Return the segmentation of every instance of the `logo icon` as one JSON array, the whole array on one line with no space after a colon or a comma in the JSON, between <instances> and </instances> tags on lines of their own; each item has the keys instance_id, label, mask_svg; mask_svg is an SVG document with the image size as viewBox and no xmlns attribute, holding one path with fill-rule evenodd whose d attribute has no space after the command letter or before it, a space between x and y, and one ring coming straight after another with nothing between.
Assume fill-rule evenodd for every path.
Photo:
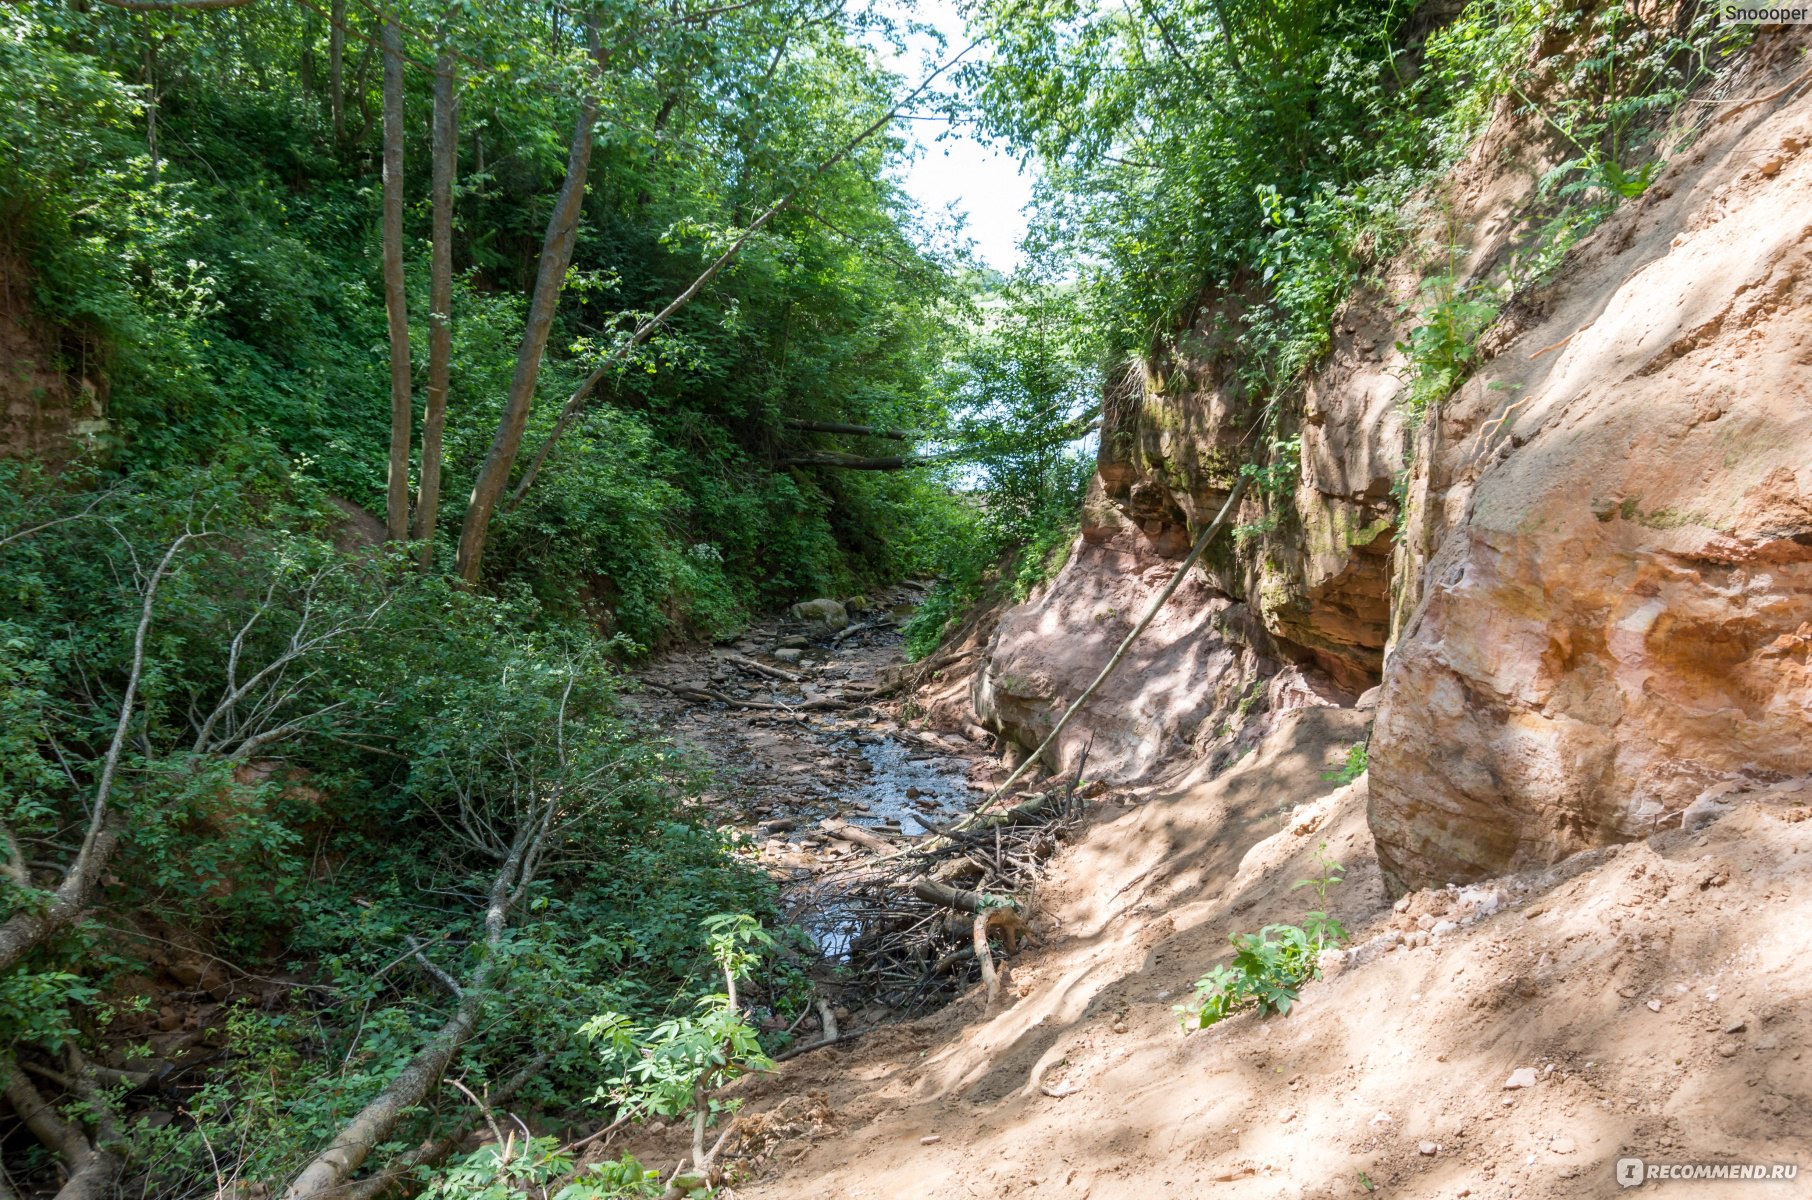
<instances>
[{"instance_id":1,"label":"logo icon","mask_svg":"<svg viewBox=\"0 0 1812 1200\"><path fill-rule=\"evenodd\" d=\"M1644 1161L1639 1158L1627 1157L1618 1160L1615 1169L1617 1183L1624 1188L1639 1186L1645 1179Z\"/></svg>"}]
</instances>

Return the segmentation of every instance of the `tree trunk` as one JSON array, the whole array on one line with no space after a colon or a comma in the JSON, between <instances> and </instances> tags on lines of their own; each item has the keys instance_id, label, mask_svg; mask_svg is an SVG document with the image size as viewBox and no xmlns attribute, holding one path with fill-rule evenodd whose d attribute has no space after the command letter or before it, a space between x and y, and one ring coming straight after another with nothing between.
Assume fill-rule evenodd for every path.
<instances>
[{"instance_id":1,"label":"tree trunk","mask_svg":"<svg viewBox=\"0 0 1812 1200\"><path fill-rule=\"evenodd\" d=\"M431 268L427 394L422 433L420 478L414 534L420 545L420 563L424 570L432 564L442 470L442 443L450 375L452 280L452 230L453 188L457 157L455 57L450 44L443 44L436 66L432 123L432 203Z\"/></svg>"},{"instance_id":2,"label":"tree trunk","mask_svg":"<svg viewBox=\"0 0 1812 1200\"><path fill-rule=\"evenodd\" d=\"M144 67L146 127L151 179L154 185L160 180L161 164L158 137L158 120L159 104L157 71L157 37L147 33L145 44Z\"/></svg>"},{"instance_id":3,"label":"tree trunk","mask_svg":"<svg viewBox=\"0 0 1812 1200\"><path fill-rule=\"evenodd\" d=\"M597 116L597 101L588 91L581 102L566 173L547 226L524 333L504 411L490 449L475 482L461 530L457 566L459 577L470 585L478 582L493 512L506 487L519 449L533 401L536 383L577 232Z\"/></svg>"},{"instance_id":4,"label":"tree trunk","mask_svg":"<svg viewBox=\"0 0 1812 1200\"><path fill-rule=\"evenodd\" d=\"M15 1117L62 1160L68 1172L67 1180L56 1194L56 1200L100 1200L111 1193L121 1162L111 1151L98 1149L78 1127L62 1117L12 1062L0 1060L0 1089L14 1109Z\"/></svg>"},{"instance_id":5,"label":"tree trunk","mask_svg":"<svg viewBox=\"0 0 1812 1200\"><path fill-rule=\"evenodd\" d=\"M387 536L395 542L409 537L409 465L412 430L411 368L403 257L403 71L401 31L394 19L383 24L383 133L382 256L390 351L391 411L386 519Z\"/></svg>"},{"instance_id":6,"label":"tree trunk","mask_svg":"<svg viewBox=\"0 0 1812 1200\"><path fill-rule=\"evenodd\" d=\"M460 994L453 1014L379 1094L334 1134L330 1144L301 1171L283 1194L283 1200L319 1200L339 1192L377 1145L385 1141L408 1111L417 1108L438 1081L455 1054L476 1029L485 1004L496 986L511 909L532 877L553 808L548 807L544 816L532 817L522 823L489 892L484 919L485 937L484 955Z\"/></svg>"},{"instance_id":7,"label":"tree trunk","mask_svg":"<svg viewBox=\"0 0 1812 1200\"><path fill-rule=\"evenodd\" d=\"M332 0L329 19L329 97L333 135L336 149L342 147L345 142L344 85L344 63L346 0Z\"/></svg>"},{"instance_id":8,"label":"tree trunk","mask_svg":"<svg viewBox=\"0 0 1812 1200\"><path fill-rule=\"evenodd\" d=\"M688 304L729 264L767 223L789 207L801 193L832 170L870 138L891 125L897 115L927 91L939 76L959 62L977 43L972 44L928 73L917 87L894 104L887 112L853 136L801 181L748 225L744 232L685 289L661 311L641 323L628 340L610 353L587 377L567 400L553 428L535 453L512 495L512 507L520 503L560 438L577 419L602 379L636 348Z\"/></svg>"},{"instance_id":9,"label":"tree trunk","mask_svg":"<svg viewBox=\"0 0 1812 1200\"><path fill-rule=\"evenodd\" d=\"M876 437L897 440L911 440L911 435L906 431L846 423L800 419L788 419L784 423L787 427L804 431Z\"/></svg>"}]
</instances>

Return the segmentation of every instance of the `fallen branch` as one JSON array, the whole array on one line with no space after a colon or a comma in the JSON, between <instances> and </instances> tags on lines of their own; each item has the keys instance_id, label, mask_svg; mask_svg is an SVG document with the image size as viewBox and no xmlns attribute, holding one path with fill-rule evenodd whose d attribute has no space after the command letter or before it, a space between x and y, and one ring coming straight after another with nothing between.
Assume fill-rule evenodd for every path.
<instances>
[{"instance_id":1,"label":"fallen branch","mask_svg":"<svg viewBox=\"0 0 1812 1200\"><path fill-rule=\"evenodd\" d=\"M789 428L802 431L875 437L902 441L911 440L912 435L905 431L838 422L818 421L799 419L788 419L783 423Z\"/></svg>"},{"instance_id":2,"label":"fallen branch","mask_svg":"<svg viewBox=\"0 0 1812 1200\"><path fill-rule=\"evenodd\" d=\"M1785 96L1812 78L1812 69L1809 69L1778 90L1764 95L1736 101L1719 101L1705 100L1698 103L1724 103L1733 105L1714 118L1714 123L1721 122L1732 118L1751 107L1767 103Z\"/></svg>"},{"instance_id":3,"label":"fallen branch","mask_svg":"<svg viewBox=\"0 0 1812 1200\"><path fill-rule=\"evenodd\" d=\"M173 541L145 583L126 684L89 811L89 820L82 844L59 886L49 894L47 903L29 903L0 924L0 971L9 970L29 951L83 916L118 841L118 824L110 808L111 795L135 713L139 687L146 671L147 643L159 590L187 543L209 535L188 530Z\"/></svg>"},{"instance_id":4,"label":"fallen branch","mask_svg":"<svg viewBox=\"0 0 1812 1200\"><path fill-rule=\"evenodd\" d=\"M503 946L511 912L532 881L560 801L557 793L524 817L489 890L484 919L485 939L483 954L469 982L462 987L454 1012L364 1108L343 1126L328 1145L297 1176L283 1194L285 1200L317 1200L338 1193L375 1147L385 1141L403 1116L419 1106L460 1049L476 1031L486 1002L495 993L507 955Z\"/></svg>"},{"instance_id":5,"label":"fallen branch","mask_svg":"<svg viewBox=\"0 0 1812 1200\"><path fill-rule=\"evenodd\" d=\"M797 684L803 682L805 677L796 673L773 667L742 655L731 654L725 656L724 661L741 668L762 676L784 682Z\"/></svg>"},{"instance_id":6,"label":"fallen branch","mask_svg":"<svg viewBox=\"0 0 1812 1200\"><path fill-rule=\"evenodd\" d=\"M1178 588L1212 541L1226 526L1250 482L1250 476L1241 473L1213 522L1205 529L1162 591L1156 596L1139 621L1126 636L1095 678L1067 709L1036 749L1012 772L1006 780L969 815L954 825L951 831L959 831L974 825L986 811L1006 795L1008 791L1053 744L1069 723L1119 665L1135 642Z\"/></svg>"},{"instance_id":7,"label":"fallen branch","mask_svg":"<svg viewBox=\"0 0 1812 1200\"><path fill-rule=\"evenodd\" d=\"M334 1200L375 1200L404 1183L411 1172L423 1167L439 1166L462 1143L480 1117L476 1112L454 1123L448 1132L408 1153L375 1174L351 1184L334 1194ZM532 1079L538 1077L550 1054L542 1051L533 1057L488 1096L493 1104L507 1100ZM568 1150L587 1144L581 1141Z\"/></svg>"},{"instance_id":8,"label":"fallen branch","mask_svg":"<svg viewBox=\"0 0 1812 1200\"><path fill-rule=\"evenodd\" d=\"M819 822L819 827L829 836L882 853L888 853L897 848L895 844L867 829L837 818L826 818Z\"/></svg>"},{"instance_id":9,"label":"fallen branch","mask_svg":"<svg viewBox=\"0 0 1812 1200\"><path fill-rule=\"evenodd\" d=\"M1006 908L1010 910L1013 904L1012 898L985 894L980 892L958 888L927 878L914 881L910 889L916 897L928 903L963 912L975 914Z\"/></svg>"},{"instance_id":10,"label":"fallen branch","mask_svg":"<svg viewBox=\"0 0 1812 1200\"><path fill-rule=\"evenodd\" d=\"M787 451L776 459L776 467L805 466L853 470L895 471L942 464L953 460L954 454L944 454L917 456L893 456L863 457L835 452Z\"/></svg>"},{"instance_id":11,"label":"fallen branch","mask_svg":"<svg viewBox=\"0 0 1812 1200\"><path fill-rule=\"evenodd\" d=\"M986 991L984 1005L984 1015L992 1011L997 997L999 981L988 940L988 929L995 910L986 909L976 913L972 923L973 950L977 961L980 965L982 978Z\"/></svg>"},{"instance_id":12,"label":"fallen branch","mask_svg":"<svg viewBox=\"0 0 1812 1200\"><path fill-rule=\"evenodd\" d=\"M62 1161L68 1173L66 1182L56 1194L56 1200L98 1200L111 1192L114 1178L123 1163L104 1144L114 1140L112 1115L90 1080L82 1080L83 1066L78 1060L73 1066L71 1074L78 1097L93 1110L97 1125L98 1142L91 1142L78 1125L64 1119L10 1060L0 1060L0 1089L13 1108L16 1118Z\"/></svg>"},{"instance_id":13,"label":"fallen branch","mask_svg":"<svg viewBox=\"0 0 1812 1200\"><path fill-rule=\"evenodd\" d=\"M772 1057L772 1061L777 1064L833 1045L854 1040L870 1032L872 1028L860 1029L840 1032L836 1038L825 1038L803 1045L794 1047Z\"/></svg>"},{"instance_id":14,"label":"fallen branch","mask_svg":"<svg viewBox=\"0 0 1812 1200\"><path fill-rule=\"evenodd\" d=\"M806 189L830 172L876 134L893 124L896 117L930 88L938 77L957 65L979 42L973 42L932 69L913 90L856 134L822 162L798 184L754 219L728 248L660 312L642 321L630 336L612 350L572 393L540 447L531 459L511 497L510 506L512 511L532 486L551 451L586 406L597 385L637 347L661 328L673 315L692 301L742 250L766 224L788 208Z\"/></svg>"}]
</instances>

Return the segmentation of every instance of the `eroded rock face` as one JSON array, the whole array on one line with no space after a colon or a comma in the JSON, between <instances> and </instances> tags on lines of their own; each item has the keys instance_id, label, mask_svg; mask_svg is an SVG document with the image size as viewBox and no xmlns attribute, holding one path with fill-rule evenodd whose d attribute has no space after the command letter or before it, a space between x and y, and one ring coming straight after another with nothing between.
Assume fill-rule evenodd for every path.
<instances>
[{"instance_id":1,"label":"eroded rock face","mask_svg":"<svg viewBox=\"0 0 1812 1200\"><path fill-rule=\"evenodd\" d=\"M1152 540L1097 492L1089 505L1085 527L1062 571L1036 597L1002 615L984 668L975 675L972 698L979 717L1025 751L1035 748L1100 670L1179 565L1153 548ZM1263 632L1251 627L1249 608L1225 598L1199 576L1186 581L1047 755L1047 766L1072 769L1086 746L1088 775L1118 781L1140 777L1161 761L1185 753L1201 728L1263 698L1244 695L1254 679L1275 672L1280 665L1250 648Z\"/></svg>"},{"instance_id":2,"label":"eroded rock face","mask_svg":"<svg viewBox=\"0 0 1812 1200\"><path fill-rule=\"evenodd\" d=\"M1581 849L1644 836L1671 822L1700 795L1758 789L1812 774L1812 246L1812 156L1785 153L1812 108L1802 101L1745 138L1727 138L1599 232L1565 281L1554 316L1528 330L1456 398L1423 438L1402 571L1419 595L1389 661L1372 751L1370 819L1388 882L1398 889L1469 880L1549 863ZM1773 173L1751 168L1762 150L1777 156Z\"/></svg>"},{"instance_id":3,"label":"eroded rock face","mask_svg":"<svg viewBox=\"0 0 1812 1200\"><path fill-rule=\"evenodd\" d=\"M1279 434L1296 448L1272 459L1296 462L1297 486L1280 494L1249 493L1236 517L1237 537L1224 538L1204 557L1205 574L1217 589L1250 605L1261 628L1253 641L1260 650L1324 673L1346 691L1362 692L1379 681L1389 628L1392 557L1397 506L1391 487L1404 462L1404 423L1394 399L1402 380L1389 317L1396 304L1369 293L1348 306L1337 320L1329 364L1309 386L1299 418L1291 417ZM1188 550L1193 533L1212 520L1232 485L1238 463L1252 460L1262 407L1245 396L1223 346L1217 350L1211 320L1182 341L1191 350L1172 350L1141 379L1124 380L1105 412L1098 471L1103 493L1147 539L1153 552L1178 558Z\"/></svg>"}]
</instances>

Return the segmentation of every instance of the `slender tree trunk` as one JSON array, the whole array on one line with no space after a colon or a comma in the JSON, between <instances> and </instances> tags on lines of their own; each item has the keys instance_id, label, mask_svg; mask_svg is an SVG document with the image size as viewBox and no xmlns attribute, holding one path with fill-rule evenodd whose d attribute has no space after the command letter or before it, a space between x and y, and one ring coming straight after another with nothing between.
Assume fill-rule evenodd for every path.
<instances>
[{"instance_id":1,"label":"slender tree trunk","mask_svg":"<svg viewBox=\"0 0 1812 1200\"><path fill-rule=\"evenodd\" d=\"M421 544L420 563L424 570L432 564L441 479L443 434L450 375L452 280L452 230L453 188L457 155L455 58L450 44L443 44L436 66L432 123L432 210L429 345L426 409L423 419L420 480L414 535Z\"/></svg>"},{"instance_id":2,"label":"slender tree trunk","mask_svg":"<svg viewBox=\"0 0 1812 1200\"><path fill-rule=\"evenodd\" d=\"M597 116L597 102L588 92L582 101L569 156L566 175L548 223L533 290L531 304L505 408L492 445L475 482L461 530L457 566L458 575L470 585L478 581L493 512L503 494L522 441L561 288L576 237Z\"/></svg>"},{"instance_id":3,"label":"slender tree trunk","mask_svg":"<svg viewBox=\"0 0 1812 1200\"><path fill-rule=\"evenodd\" d=\"M346 0L333 0L330 9L329 50L329 94L332 128L336 148L342 147L345 142L344 85L344 63Z\"/></svg>"},{"instance_id":4,"label":"slender tree trunk","mask_svg":"<svg viewBox=\"0 0 1812 1200\"><path fill-rule=\"evenodd\" d=\"M304 17L302 52L299 67L299 82L302 95L307 99L313 100L316 80L316 59L317 15L311 9Z\"/></svg>"},{"instance_id":5,"label":"slender tree trunk","mask_svg":"<svg viewBox=\"0 0 1812 1200\"><path fill-rule=\"evenodd\" d=\"M409 533L409 464L412 429L411 367L403 258L403 72L401 32L394 19L383 24L383 161L382 226L384 287L389 329L391 389L391 428L388 460L387 535L393 541L407 540Z\"/></svg>"},{"instance_id":6,"label":"slender tree trunk","mask_svg":"<svg viewBox=\"0 0 1812 1200\"><path fill-rule=\"evenodd\" d=\"M146 95L146 127L151 179L154 185L160 180L161 163L158 139L158 125L159 103L157 71L157 38L155 34L146 33L144 68Z\"/></svg>"}]
</instances>

